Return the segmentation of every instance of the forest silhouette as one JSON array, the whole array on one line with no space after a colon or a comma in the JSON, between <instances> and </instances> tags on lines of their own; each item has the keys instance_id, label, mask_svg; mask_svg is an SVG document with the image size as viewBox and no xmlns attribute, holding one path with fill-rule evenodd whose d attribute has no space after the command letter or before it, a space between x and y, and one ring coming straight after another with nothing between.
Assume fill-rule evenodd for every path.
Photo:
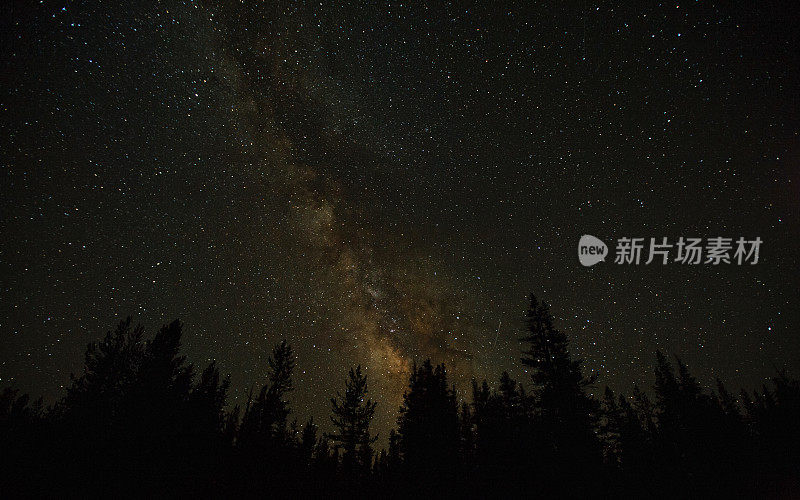
<instances>
[{"instance_id":1,"label":"forest silhouette","mask_svg":"<svg viewBox=\"0 0 800 500\"><path fill-rule=\"evenodd\" d=\"M361 366L352 368L337 395L317 395L330 399L332 433L320 433L313 419L298 424L290 405L295 359L291 345L284 341L275 346L269 359L266 385L250 393L245 405L227 408L228 381L213 362L200 372L180 353L181 322L165 325L151 339L128 319L86 349L83 372L73 378L63 398L49 407L10 388L0 394L1 496L314 497L383 497L524 495L528 497L731 497L800 498L800 382L779 371L759 390L732 395L719 380L714 391L705 391L681 361L656 352L654 387L650 390L635 388L631 395L617 394L607 387L599 400L589 394L597 381L583 374L581 361L570 357L567 336L555 327L548 306L532 295L522 342L522 361L531 375L529 380L515 381L504 371L496 383L472 381L471 398L459 398L444 365L428 360L414 366L387 449L375 450L376 436L369 430L376 406Z\"/></svg>"}]
</instances>

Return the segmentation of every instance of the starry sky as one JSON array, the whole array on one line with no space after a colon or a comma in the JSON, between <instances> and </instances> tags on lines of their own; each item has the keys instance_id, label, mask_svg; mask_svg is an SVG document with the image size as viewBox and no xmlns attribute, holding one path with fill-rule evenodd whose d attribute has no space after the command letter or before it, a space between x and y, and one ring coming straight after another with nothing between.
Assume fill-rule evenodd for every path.
<instances>
[{"instance_id":1,"label":"starry sky","mask_svg":"<svg viewBox=\"0 0 800 500\"><path fill-rule=\"evenodd\" d=\"M733 387L754 387L781 367L797 373L800 357L800 263L800 50L797 5L746 2L629 2L625 7L593 2L438 3L227 2L215 1L134 2L122 7L91 2L2 3L0 262L0 386L11 385L54 401L81 365L83 349L128 314L151 331L176 317L184 321L184 351L200 366L214 359L232 379L231 403L242 402L251 386L263 384L269 350L282 337L294 344L298 359L292 403L296 418L326 420L330 399L352 365L364 365L378 409L374 427L384 435L393 424L411 362L429 357L447 363L456 386L466 392L471 377L496 379L503 369L525 382L517 340L530 291L552 304L553 314L598 384L629 392L635 383L649 385L655 349L679 355L705 385L719 377ZM623 237L760 237L763 241L757 265L615 265L612 260L585 269L576 259L577 241L585 233L609 243Z\"/></svg>"}]
</instances>

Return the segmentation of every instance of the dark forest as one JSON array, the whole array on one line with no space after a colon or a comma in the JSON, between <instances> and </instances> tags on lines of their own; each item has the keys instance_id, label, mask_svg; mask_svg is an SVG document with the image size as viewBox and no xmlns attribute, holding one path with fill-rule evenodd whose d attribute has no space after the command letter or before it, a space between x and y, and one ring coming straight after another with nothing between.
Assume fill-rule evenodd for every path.
<instances>
[{"instance_id":1,"label":"dark forest","mask_svg":"<svg viewBox=\"0 0 800 500\"><path fill-rule=\"evenodd\" d=\"M161 328L151 339L128 319L87 348L83 372L74 376L62 400L48 407L7 387L0 398L0 446L3 450L1 492L39 496L242 496L246 497L297 496L405 497L438 496L486 497L501 494L544 497L790 497L800 493L800 383L783 372L776 372L770 383L752 392L731 393L718 379L715 391L705 391L680 360L655 352L655 386L620 395L607 387L599 400L587 392L600 382L583 375L581 361L570 356L567 336L555 326L547 304L531 295L525 330L520 337L522 363L529 369L530 379L516 381L504 371L497 381L475 381L465 398L449 383L446 366L429 359L414 364L388 449L377 450L370 424L376 405L370 397L368 378L360 365L351 369L340 391L330 398L332 433L320 433L313 418L299 423L290 405L296 361L289 341L277 343L264 369L267 382L243 406L225 407L229 383L213 362L201 370L181 355L182 324L177 320Z\"/></svg>"}]
</instances>

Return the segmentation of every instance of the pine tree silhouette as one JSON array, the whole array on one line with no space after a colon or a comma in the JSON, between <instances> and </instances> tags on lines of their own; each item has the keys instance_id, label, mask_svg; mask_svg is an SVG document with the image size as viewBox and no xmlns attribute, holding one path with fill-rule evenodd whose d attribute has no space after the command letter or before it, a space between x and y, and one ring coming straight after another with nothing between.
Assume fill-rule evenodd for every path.
<instances>
[{"instance_id":1,"label":"pine tree silhouette","mask_svg":"<svg viewBox=\"0 0 800 500\"><path fill-rule=\"evenodd\" d=\"M287 420L291 411L286 397L293 389L292 375L295 365L295 357L291 346L284 340L274 347L268 361L268 381L261 389L254 401L251 393L244 412L240 428L238 442L240 446L254 448L277 449L285 445L289 438L287 431Z\"/></svg>"},{"instance_id":2,"label":"pine tree silhouette","mask_svg":"<svg viewBox=\"0 0 800 500\"><path fill-rule=\"evenodd\" d=\"M403 396L403 402L398 420L399 448L408 479L430 488L453 480L457 473L459 464L458 455L460 443L458 408L455 390L449 386L445 366L441 364L434 367L428 358L419 366L414 364L409 382L409 388Z\"/></svg>"},{"instance_id":3,"label":"pine tree silhouette","mask_svg":"<svg viewBox=\"0 0 800 500\"><path fill-rule=\"evenodd\" d=\"M371 436L369 429L377 404L368 398L367 377L359 366L354 369L350 368L344 394L337 392L336 398L331 398L332 412L331 421L338 431L327 435L328 439L337 444L336 449L342 448L342 466L344 473L354 475L363 474L369 471L373 452L371 445L377 440L377 436Z\"/></svg>"},{"instance_id":4,"label":"pine tree silhouette","mask_svg":"<svg viewBox=\"0 0 800 500\"><path fill-rule=\"evenodd\" d=\"M302 433L301 440L299 444L299 454L301 463L306 466L310 466L314 451L317 444L317 437L318 427L314 424L313 417L311 417L304 426Z\"/></svg>"},{"instance_id":5,"label":"pine tree silhouette","mask_svg":"<svg viewBox=\"0 0 800 500\"><path fill-rule=\"evenodd\" d=\"M585 378L582 373L580 360L573 360L568 351L568 341L565 335L554 327L549 307L531 294L530 306L526 316L526 334L520 339L527 347L521 362L530 369L533 385L532 395L535 412L539 458L537 468L543 482L552 487L559 487L568 495L590 492L601 462L600 444L595 434L598 423L599 403L585 392L594 382L594 377ZM559 484L566 476L572 476L572 481Z\"/></svg>"},{"instance_id":6,"label":"pine tree silhouette","mask_svg":"<svg viewBox=\"0 0 800 500\"><path fill-rule=\"evenodd\" d=\"M87 347L83 372L79 378L74 376L66 395L48 415L49 427L61 436L52 454L61 475L82 491L93 494L127 493L157 491L166 494L172 491L187 491L202 484L203 473L208 471L224 445L221 435L228 381L222 381L213 363L203 371L197 384L193 384L193 368L180 353L181 324L178 320L161 328L151 340L145 340L143 327L131 327L131 319L119 323L116 331L107 333L102 341ZM98 477L90 481L90 472Z\"/></svg>"},{"instance_id":7,"label":"pine tree silhouette","mask_svg":"<svg viewBox=\"0 0 800 500\"><path fill-rule=\"evenodd\" d=\"M752 462L756 467L754 482L760 485L760 493L767 496L790 498L800 494L800 429L797 424L800 420L800 380L789 378L785 371L779 371L770 381L772 389L765 383L759 391L754 391L751 395L742 389L741 394L744 410L744 419L754 438L753 452L754 456Z\"/></svg>"},{"instance_id":8,"label":"pine tree silhouette","mask_svg":"<svg viewBox=\"0 0 800 500\"><path fill-rule=\"evenodd\" d=\"M718 379L714 391L706 390L679 358L673 363L657 351L653 399L635 385L630 398L606 388L601 407L587 391L594 379L583 377L580 361L571 360L566 336L554 328L548 307L532 297L527 326L523 364L529 368L533 390L529 393L504 371L494 387L473 380L471 404L459 402L443 365L414 364L398 419L398 429L389 433L388 448L375 456L370 426L377 403L368 398L367 379L360 367L350 370L344 391L331 400L334 431L319 438L313 418L300 427L288 403L296 357L287 341L276 345L269 359L266 384L243 406L224 410L230 384L213 361L195 377L194 367L181 353L182 324L176 321L164 326L150 339L128 319L86 349L83 371L72 379L64 397L49 409L12 389L0 391L0 491L5 496L51 496L66 492L78 496L274 496L278 497L383 496L521 496L536 491L539 496L684 497L797 497L800 490L800 383L781 371L757 392L742 391L738 401Z\"/></svg>"}]
</instances>

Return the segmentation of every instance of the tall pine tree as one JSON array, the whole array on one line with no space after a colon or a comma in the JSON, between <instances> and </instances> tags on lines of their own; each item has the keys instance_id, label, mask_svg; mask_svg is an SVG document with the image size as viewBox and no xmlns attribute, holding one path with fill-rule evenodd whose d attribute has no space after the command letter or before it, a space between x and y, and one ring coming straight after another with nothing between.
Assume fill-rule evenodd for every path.
<instances>
[{"instance_id":1,"label":"tall pine tree","mask_svg":"<svg viewBox=\"0 0 800 500\"><path fill-rule=\"evenodd\" d=\"M372 450L371 445L377 438L370 435L369 427L374 414L377 403L367 398L368 393L367 378L360 366L349 371L344 394L337 393L337 397L331 398L332 412L331 420L338 432L327 435L329 439L343 450L342 463L345 473L367 472L371 466Z\"/></svg>"},{"instance_id":2,"label":"tall pine tree","mask_svg":"<svg viewBox=\"0 0 800 500\"><path fill-rule=\"evenodd\" d=\"M583 377L581 360L573 360L568 350L568 341L565 334L554 327L552 316L546 303L539 301L532 293L526 319L526 332L520 341L527 346L521 362L530 369L533 384L534 424L538 431L539 451L539 472L564 494L580 494L588 485L588 481L597 474L601 459L601 447L596 435L599 406L596 400L587 393L587 388L594 383L594 377ZM559 484L561 477L582 477L584 481Z\"/></svg>"},{"instance_id":3,"label":"tall pine tree","mask_svg":"<svg viewBox=\"0 0 800 500\"><path fill-rule=\"evenodd\" d=\"M426 360L421 366L414 365L410 378L409 389L404 395L399 420L400 450L409 478L436 483L453 478L459 464L457 459L461 441L458 408L455 390L448 385L447 373L444 365L433 366L430 360Z\"/></svg>"}]
</instances>

